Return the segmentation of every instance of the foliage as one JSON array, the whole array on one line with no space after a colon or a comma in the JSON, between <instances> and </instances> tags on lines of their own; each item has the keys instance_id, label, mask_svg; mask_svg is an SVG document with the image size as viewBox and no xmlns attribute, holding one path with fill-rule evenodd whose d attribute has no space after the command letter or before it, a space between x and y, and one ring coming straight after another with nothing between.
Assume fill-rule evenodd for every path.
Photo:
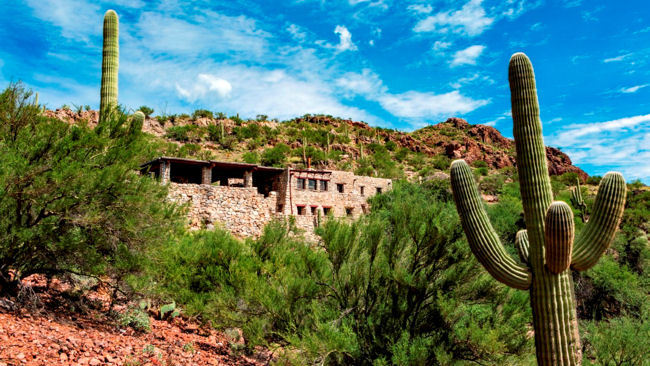
<instances>
[{"instance_id":1,"label":"foliage","mask_svg":"<svg viewBox=\"0 0 650 366\"><path fill-rule=\"evenodd\" d=\"M201 317L220 327L237 326L244 330L249 348L260 343L272 342L302 351L282 353L280 362L343 364L446 364L460 360L490 360L494 363L528 361L532 344L526 335L530 313L524 310L528 300L527 293L513 291L491 281L472 259L462 236L448 188L438 181L426 187L399 182L394 189L372 199L372 213L361 221L349 224L330 219L321 228L322 248L316 250L305 245L287 224L278 222L267 226L261 239L239 242L220 229L188 234L152 251L152 262L149 273L154 279L143 279L140 284L167 300L174 300L183 305L188 315Z\"/></svg>"},{"instance_id":2,"label":"foliage","mask_svg":"<svg viewBox=\"0 0 650 366\"><path fill-rule=\"evenodd\" d=\"M119 315L118 321L121 326L126 327L130 327L137 331L146 333L151 331L150 321L149 317L146 312L142 307L137 307L133 306L135 307L130 307L123 313Z\"/></svg>"},{"instance_id":3,"label":"foliage","mask_svg":"<svg viewBox=\"0 0 650 366\"><path fill-rule=\"evenodd\" d=\"M9 271L14 271L19 279L34 273L53 274L69 271L82 274L111 274L118 278L138 265L138 255L141 249L156 241L179 224L179 214L165 202L166 189L147 177L137 174L138 166L156 153L138 127L132 125L127 115L118 111L103 114L94 130L85 125L74 125L44 117L28 100L30 93L25 91L21 85L10 85L0 96L0 155L2 159L0 172L0 278L7 279Z\"/></svg>"},{"instance_id":4,"label":"foliage","mask_svg":"<svg viewBox=\"0 0 650 366\"><path fill-rule=\"evenodd\" d=\"M155 111L151 108L143 105L144 106L141 106L137 109L140 111L144 114L146 118L149 118L154 112Z\"/></svg>"},{"instance_id":5,"label":"foliage","mask_svg":"<svg viewBox=\"0 0 650 366\"><path fill-rule=\"evenodd\" d=\"M214 116L212 112L208 110L202 109L196 109L192 114L192 119L197 120L195 119L204 118L210 118L210 119L214 118Z\"/></svg>"},{"instance_id":6,"label":"foliage","mask_svg":"<svg viewBox=\"0 0 650 366\"><path fill-rule=\"evenodd\" d=\"M269 166L282 167L287 160L287 156L291 149L286 145L281 143L271 148L265 149L261 157L261 161L262 165Z\"/></svg>"},{"instance_id":7,"label":"foliage","mask_svg":"<svg viewBox=\"0 0 650 366\"><path fill-rule=\"evenodd\" d=\"M253 151L248 152L244 153L243 158L244 162L251 164L257 164L260 162L260 158L258 153Z\"/></svg>"}]
</instances>

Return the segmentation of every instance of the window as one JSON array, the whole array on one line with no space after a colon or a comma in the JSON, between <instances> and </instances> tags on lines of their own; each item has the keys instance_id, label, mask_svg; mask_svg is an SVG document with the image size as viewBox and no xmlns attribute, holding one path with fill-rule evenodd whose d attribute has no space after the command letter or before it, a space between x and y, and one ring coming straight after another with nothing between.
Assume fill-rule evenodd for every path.
<instances>
[{"instance_id":1,"label":"window","mask_svg":"<svg viewBox=\"0 0 650 366\"><path fill-rule=\"evenodd\" d=\"M382 192L382 188L380 187L376 187L376 192L377 194L381 194Z\"/></svg>"},{"instance_id":2,"label":"window","mask_svg":"<svg viewBox=\"0 0 650 366\"><path fill-rule=\"evenodd\" d=\"M331 211L332 213L331 207L325 207L324 205L323 210L323 212L325 216L327 216L331 214Z\"/></svg>"},{"instance_id":3,"label":"window","mask_svg":"<svg viewBox=\"0 0 650 366\"><path fill-rule=\"evenodd\" d=\"M310 207L311 211L311 215L316 216L318 214L317 211L318 206L312 206Z\"/></svg>"},{"instance_id":4,"label":"window","mask_svg":"<svg viewBox=\"0 0 650 366\"><path fill-rule=\"evenodd\" d=\"M346 214L349 218L350 217L353 215L353 208L351 207L347 207L345 208Z\"/></svg>"},{"instance_id":5,"label":"window","mask_svg":"<svg viewBox=\"0 0 650 366\"><path fill-rule=\"evenodd\" d=\"M364 186L360 186L360 193L363 197L365 194L365 188Z\"/></svg>"},{"instance_id":6,"label":"window","mask_svg":"<svg viewBox=\"0 0 650 366\"><path fill-rule=\"evenodd\" d=\"M325 180L321 180L320 183L320 190L323 191L327 191L328 189L328 182Z\"/></svg>"},{"instance_id":7,"label":"window","mask_svg":"<svg viewBox=\"0 0 650 366\"><path fill-rule=\"evenodd\" d=\"M297 189L305 189L305 179L301 178L297 178Z\"/></svg>"},{"instance_id":8,"label":"window","mask_svg":"<svg viewBox=\"0 0 650 366\"><path fill-rule=\"evenodd\" d=\"M317 188L317 180L313 179L309 179L308 182L309 191L310 190L316 190Z\"/></svg>"},{"instance_id":9,"label":"window","mask_svg":"<svg viewBox=\"0 0 650 366\"><path fill-rule=\"evenodd\" d=\"M277 207L277 212L283 212L283 204L278 204Z\"/></svg>"},{"instance_id":10,"label":"window","mask_svg":"<svg viewBox=\"0 0 650 366\"><path fill-rule=\"evenodd\" d=\"M338 183L337 184L337 191L340 193L344 193L344 184Z\"/></svg>"},{"instance_id":11,"label":"window","mask_svg":"<svg viewBox=\"0 0 650 366\"><path fill-rule=\"evenodd\" d=\"M369 213L368 212L368 206L365 204L363 204L361 205L362 211L365 214Z\"/></svg>"},{"instance_id":12,"label":"window","mask_svg":"<svg viewBox=\"0 0 650 366\"><path fill-rule=\"evenodd\" d=\"M297 206L297 214L300 215L305 215L306 213L306 207L304 206Z\"/></svg>"}]
</instances>

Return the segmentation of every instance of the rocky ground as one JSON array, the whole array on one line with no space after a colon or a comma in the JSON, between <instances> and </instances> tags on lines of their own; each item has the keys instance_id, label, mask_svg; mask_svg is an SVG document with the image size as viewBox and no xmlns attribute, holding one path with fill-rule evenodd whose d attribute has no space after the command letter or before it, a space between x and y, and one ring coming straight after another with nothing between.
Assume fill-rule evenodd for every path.
<instances>
[{"instance_id":1,"label":"rocky ground","mask_svg":"<svg viewBox=\"0 0 650 366\"><path fill-rule=\"evenodd\" d=\"M115 317L107 316L107 291L95 291L86 297L71 300L68 292L70 288L55 281L48 286L43 279L32 280L27 285L28 298L19 307L17 298L0 298L0 366L19 365L216 365L267 365L273 356L266 349L257 349L255 354L245 355L243 349L243 340L237 331L221 333L180 316L170 320L157 320L155 316L149 316L151 331L139 332L130 327L121 326ZM126 303L113 308L124 311Z\"/></svg>"}]
</instances>

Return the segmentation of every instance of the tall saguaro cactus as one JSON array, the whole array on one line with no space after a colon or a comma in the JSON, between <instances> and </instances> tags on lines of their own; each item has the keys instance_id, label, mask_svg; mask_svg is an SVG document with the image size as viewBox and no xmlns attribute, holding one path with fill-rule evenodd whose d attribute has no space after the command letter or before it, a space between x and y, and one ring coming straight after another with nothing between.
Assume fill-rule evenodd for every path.
<instances>
[{"instance_id":1,"label":"tall saguaro cactus","mask_svg":"<svg viewBox=\"0 0 650 366\"><path fill-rule=\"evenodd\" d=\"M554 202L548 173L533 67L526 55L517 52L510 60L509 74L514 132L520 187L527 230L518 232L515 243L521 260L519 264L508 255L489 221L470 168L463 160L453 161L451 168L451 184L458 212L471 249L478 260L494 278L514 288L530 291L530 298L533 315L537 361L539 365L579 365L582 359L573 282L569 267L581 271L591 268L610 245L622 216L626 193L625 181L620 173L608 173L601 181L593 209L593 215L574 242L574 224L572 211L564 202Z\"/></svg>"},{"instance_id":2,"label":"tall saguaro cactus","mask_svg":"<svg viewBox=\"0 0 650 366\"><path fill-rule=\"evenodd\" d=\"M102 75L101 79L100 104L100 113L102 113L108 108L117 106L118 90L119 47L119 23L117 13L113 10L109 10L104 14L103 33Z\"/></svg>"}]
</instances>

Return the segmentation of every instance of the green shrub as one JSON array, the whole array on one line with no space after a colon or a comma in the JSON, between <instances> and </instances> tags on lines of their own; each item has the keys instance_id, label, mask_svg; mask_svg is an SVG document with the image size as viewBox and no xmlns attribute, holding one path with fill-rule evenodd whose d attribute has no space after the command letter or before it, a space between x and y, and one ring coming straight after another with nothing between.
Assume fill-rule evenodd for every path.
<instances>
[{"instance_id":1,"label":"green shrub","mask_svg":"<svg viewBox=\"0 0 650 366\"><path fill-rule=\"evenodd\" d=\"M431 163L433 168L444 171L449 169L451 164L451 159L450 159L445 155L436 155L432 158Z\"/></svg>"},{"instance_id":2,"label":"green shrub","mask_svg":"<svg viewBox=\"0 0 650 366\"><path fill-rule=\"evenodd\" d=\"M167 129L165 137L181 142L185 142L190 140L189 134L192 129L192 125L186 125L182 126L174 126Z\"/></svg>"},{"instance_id":3,"label":"green shrub","mask_svg":"<svg viewBox=\"0 0 650 366\"><path fill-rule=\"evenodd\" d=\"M144 175L138 174L140 164L156 154L155 147L122 111L104 114L94 129L44 117L36 107L26 102L30 95L21 85L13 84L0 94L0 157L0 280L14 277L18 280L35 273L50 275L72 272L89 275L107 274L119 280L139 266L140 252L143 248L156 243L173 230L177 229L181 221L177 211L164 199L167 195L166 188ZM10 286L0 283L3 291L11 291Z\"/></svg>"},{"instance_id":4,"label":"green shrub","mask_svg":"<svg viewBox=\"0 0 650 366\"><path fill-rule=\"evenodd\" d=\"M586 183L586 184L593 185L599 185L602 178L601 176L591 176L587 178Z\"/></svg>"},{"instance_id":5,"label":"green shrub","mask_svg":"<svg viewBox=\"0 0 650 366\"><path fill-rule=\"evenodd\" d=\"M197 120L195 119L202 118L210 118L210 119L214 118L214 116L212 112L208 110L202 109L196 109L192 114L192 119Z\"/></svg>"},{"instance_id":6,"label":"green shrub","mask_svg":"<svg viewBox=\"0 0 650 366\"><path fill-rule=\"evenodd\" d=\"M389 141L385 143L385 145L386 149L390 151L395 151L398 145L393 141Z\"/></svg>"},{"instance_id":7,"label":"green shrub","mask_svg":"<svg viewBox=\"0 0 650 366\"><path fill-rule=\"evenodd\" d=\"M485 161L481 160L477 160L472 163L472 165L476 168L488 168L488 164Z\"/></svg>"},{"instance_id":8,"label":"green shrub","mask_svg":"<svg viewBox=\"0 0 650 366\"><path fill-rule=\"evenodd\" d=\"M146 106L141 106L137 109L140 111L144 114L146 118L149 118L154 112L155 111L151 108Z\"/></svg>"},{"instance_id":9,"label":"green shrub","mask_svg":"<svg viewBox=\"0 0 650 366\"><path fill-rule=\"evenodd\" d=\"M283 167L285 162L287 161L287 156L291 149L285 144L280 143L272 148L265 149L262 154L261 159L262 165L268 166Z\"/></svg>"},{"instance_id":10,"label":"green shrub","mask_svg":"<svg viewBox=\"0 0 650 366\"><path fill-rule=\"evenodd\" d=\"M130 307L123 313L119 315L118 321L121 326L126 327L130 327L137 331L142 332L150 332L151 330L149 317L146 312L142 308L138 307Z\"/></svg>"},{"instance_id":11,"label":"green shrub","mask_svg":"<svg viewBox=\"0 0 650 366\"><path fill-rule=\"evenodd\" d=\"M257 164L260 162L260 158L258 153L254 151L251 151L244 153L243 158L244 162L251 164Z\"/></svg>"},{"instance_id":12,"label":"green shrub","mask_svg":"<svg viewBox=\"0 0 650 366\"><path fill-rule=\"evenodd\" d=\"M648 351L650 348L650 321L647 319L640 321L636 319L628 317L623 317L608 321L596 322L589 322L585 328L585 334L583 338L585 353L585 365L603 365L607 366L624 365L647 365L648 361Z\"/></svg>"}]
</instances>

